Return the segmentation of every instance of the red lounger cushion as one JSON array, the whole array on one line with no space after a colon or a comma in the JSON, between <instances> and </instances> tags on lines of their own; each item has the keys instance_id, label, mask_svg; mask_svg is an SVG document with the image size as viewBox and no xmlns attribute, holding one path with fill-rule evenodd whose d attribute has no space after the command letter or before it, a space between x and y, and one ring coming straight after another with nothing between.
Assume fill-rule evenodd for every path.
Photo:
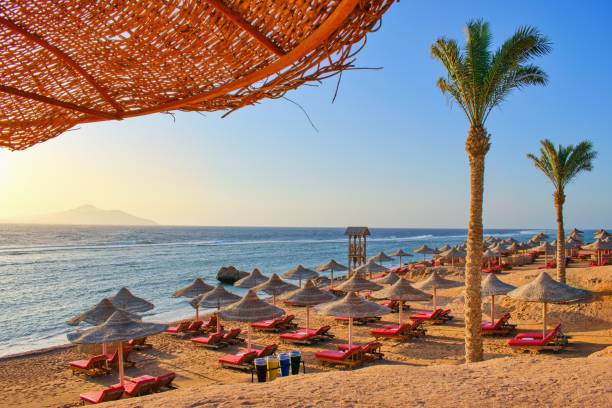
<instances>
[{"instance_id":1,"label":"red lounger cushion","mask_svg":"<svg viewBox=\"0 0 612 408\"><path fill-rule=\"evenodd\" d=\"M340 351L326 350L315 353L315 357L319 357L332 360L342 361L347 359L348 357L361 349L361 347L354 344L352 349L345 351Z\"/></svg>"},{"instance_id":2,"label":"red lounger cushion","mask_svg":"<svg viewBox=\"0 0 612 408\"><path fill-rule=\"evenodd\" d=\"M191 339L192 342L202 344L212 344L216 343L220 341L223 335L220 333L214 333L207 337L200 337Z\"/></svg>"},{"instance_id":3,"label":"red lounger cushion","mask_svg":"<svg viewBox=\"0 0 612 408\"><path fill-rule=\"evenodd\" d=\"M237 365L243 364L244 362L254 358L258 355L256 351L251 351L249 352L243 352L233 355L229 354L219 358L219 362Z\"/></svg>"},{"instance_id":4,"label":"red lounger cushion","mask_svg":"<svg viewBox=\"0 0 612 408\"><path fill-rule=\"evenodd\" d=\"M124 388L120 385L114 385L106 389L98 391L92 391L80 394L80 399L89 403L96 404L102 402L104 396L115 391L118 392L123 392Z\"/></svg>"},{"instance_id":5,"label":"red lounger cushion","mask_svg":"<svg viewBox=\"0 0 612 408\"><path fill-rule=\"evenodd\" d=\"M280 337L284 339L301 340L305 340L315 336L313 332L301 331L297 331L299 332L287 333L281 334Z\"/></svg>"},{"instance_id":6,"label":"red lounger cushion","mask_svg":"<svg viewBox=\"0 0 612 408\"><path fill-rule=\"evenodd\" d=\"M251 324L251 327L258 328L272 328L285 320L281 317L280 319L264 320L266 321L255 322Z\"/></svg>"}]
</instances>

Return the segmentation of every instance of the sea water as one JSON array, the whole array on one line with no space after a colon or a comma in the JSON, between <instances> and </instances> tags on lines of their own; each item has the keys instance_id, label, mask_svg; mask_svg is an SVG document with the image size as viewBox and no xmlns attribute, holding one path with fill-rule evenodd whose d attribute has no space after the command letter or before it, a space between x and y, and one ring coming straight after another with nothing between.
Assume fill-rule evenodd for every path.
<instances>
[{"instance_id":1,"label":"sea water","mask_svg":"<svg viewBox=\"0 0 612 408\"><path fill-rule=\"evenodd\" d=\"M250 271L257 266L265 275L281 273L299 264L312 268L333 258L346 265L347 243L343 228L244 228L222 227L128 227L12 225L0 225L0 356L28 351L67 343L65 334L75 329L64 322L92 307L103 298L111 296L122 286L128 287L133 293L154 303L156 308L144 315L147 321L170 321L192 316L194 312L186 298L173 298L172 294L199 276L212 285L218 284L215 277L220 266L232 265L241 270ZM408 252L424 244L433 247L456 244L466 239L466 229L412 229L372 228L367 247L368 257L382 250L388 253L401 248ZM495 229L484 233L525 241L538 231ZM243 294L244 290L228 287L233 292ZM415 254L415 259L422 259L421 255ZM385 266L397 265L396 261Z\"/></svg>"}]
</instances>

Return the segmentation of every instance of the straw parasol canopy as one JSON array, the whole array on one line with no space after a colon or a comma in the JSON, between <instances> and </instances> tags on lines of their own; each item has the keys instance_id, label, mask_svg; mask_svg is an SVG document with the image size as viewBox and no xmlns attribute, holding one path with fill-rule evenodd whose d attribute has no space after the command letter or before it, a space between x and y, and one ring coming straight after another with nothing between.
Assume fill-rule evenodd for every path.
<instances>
[{"instance_id":1,"label":"straw parasol canopy","mask_svg":"<svg viewBox=\"0 0 612 408\"><path fill-rule=\"evenodd\" d=\"M423 256L423 260L425 260L425 256L428 254L432 255L438 253L438 251L427 246L428 245L424 245L422 246L417 248L412 251L415 253L422 254Z\"/></svg>"},{"instance_id":2,"label":"straw parasol canopy","mask_svg":"<svg viewBox=\"0 0 612 408\"><path fill-rule=\"evenodd\" d=\"M454 267L454 262L455 258L462 258L466 256L466 253L455 248L451 248L441 253L438 255L442 258L447 259L451 259L451 263Z\"/></svg>"},{"instance_id":3,"label":"straw parasol canopy","mask_svg":"<svg viewBox=\"0 0 612 408\"><path fill-rule=\"evenodd\" d=\"M141 321L132 319L129 313L121 310L117 310L103 323L99 325L81 332L71 333L68 338L72 343L85 344L97 344L118 342L118 355L120 383L123 385L124 380L123 359L123 349L122 342L128 340L150 336L157 334L167 329L169 325Z\"/></svg>"},{"instance_id":4,"label":"straw parasol canopy","mask_svg":"<svg viewBox=\"0 0 612 408\"><path fill-rule=\"evenodd\" d=\"M88 323L92 325L98 325L103 323L114 313L118 310L109 299L104 298L92 308L81 314L67 321L67 324L75 326L82 322ZM132 320L141 320L138 315L127 312L126 313Z\"/></svg>"},{"instance_id":5,"label":"straw parasol canopy","mask_svg":"<svg viewBox=\"0 0 612 408\"><path fill-rule=\"evenodd\" d=\"M272 296L273 296L273 303L275 306L275 300L276 296L280 295L286 292L294 290L298 288L298 286L291 284L280 279L280 277L274 272L269 279L265 282L251 289L255 291L262 291Z\"/></svg>"},{"instance_id":6,"label":"straw parasol canopy","mask_svg":"<svg viewBox=\"0 0 612 408\"><path fill-rule=\"evenodd\" d=\"M491 296L491 322L494 323L495 309L495 296L504 295L517 287L507 284L503 282L494 274L490 274L482 281L481 288L481 296Z\"/></svg>"},{"instance_id":7,"label":"straw parasol canopy","mask_svg":"<svg viewBox=\"0 0 612 408\"><path fill-rule=\"evenodd\" d=\"M159 0L144 2L109 2L60 3L37 0L23 0L3 7L0 13L0 41L5 56L0 63L0 102L1 122L0 147L21 150L52 138L82 123L117 120L173 110L194 111L232 111L267 98L276 98L304 84L324 79L351 68L354 64L354 55L365 41L365 36L376 27L393 0L319 0L289 1L221 0L164 2Z\"/></svg>"},{"instance_id":8,"label":"straw parasol canopy","mask_svg":"<svg viewBox=\"0 0 612 408\"><path fill-rule=\"evenodd\" d=\"M115 307L124 311L135 313L143 313L153 309L155 305L143 299L132 294L127 288L123 287L113 296L109 298Z\"/></svg>"},{"instance_id":9,"label":"straw parasol canopy","mask_svg":"<svg viewBox=\"0 0 612 408\"><path fill-rule=\"evenodd\" d=\"M402 263L402 258L405 257L412 257L413 255L404 251L403 249L400 249L395 252L391 254L390 255L394 257L399 257L399 264L401 267Z\"/></svg>"},{"instance_id":10,"label":"straw parasol canopy","mask_svg":"<svg viewBox=\"0 0 612 408\"><path fill-rule=\"evenodd\" d=\"M346 296L336 301L323 304L315 307L316 311L323 315L338 317L345 317L349 318L348 342L351 349L352 345L352 335L353 319L384 315L393 312L390 308L365 299L350 291Z\"/></svg>"},{"instance_id":11,"label":"straw parasol canopy","mask_svg":"<svg viewBox=\"0 0 612 408\"><path fill-rule=\"evenodd\" d=\"M482 257L485 258L494 258L499 256L499 252L496 252L490 249L486 249L483 253Z\"/></svg>"},{"instance_id":12,"label":"straw parasol canopy","mask_svg":"<svg viewBox=\"0 0 612 408\"><path fill-rule=\"evenodd\" d=\"M250 274L240 279L234 283L235 287L245 288L249 289L267 281L268 277L264 276L259 270L260 269L255 268Z\"/></svg>"},{"instance_id":13,"label":"straw parasol canopy","mask_svg":"<svg viewBox=\"0 0 612 408\"><path fill-rule=\"evenodd\" d=\"M378 262L382 263L387 262L393 261L393 259L382 251L379 252L379 253L373 256L369 259L369 261Z\"/></svg>"},{"instance_id":14,"label":"straw parasol canopy","mask_svg":"<svg viewBox=\"0 0 612 408\"><path fill-rule=\"evenodd\" d=\"M241 297L226 290L221 283L217 287L210 291L198 296L191 300L190 304L198 311L200 307L211 308L216 308L217 310L228 305L235 303L241 299ZM217 332L220 332L221 328L220 320L217 314Z\"/></svg>"},{"instance_id":15,"label":"straw parasol canopy","mask_svg":"<svg viewBox=\"0 0 612 408\"><path fill-rule=\"evenodd\" d=\"M513 242L506 248L509 250L513 252L517 252L522 249L522 247L519 243L515 242Z\"/></svg>"},{"instance_id":16,"label":"straw parasol canopy","mask_svg":"<svg viewBox=\"0 0 612 408\"><path fill-rule=\"evenodd\" d=\"M284 310L262 300L256 295L255 291L251 289L241 300L226 307L217 313L223 320L244 322L248 323L271 319L281 316L285 314ZM247 349L251 349L251 327L249 323L248 329Z\"/></svg>"},{"instance_id":17,"label":"straw parasol canopy","mask_svg":"<svg viewBox=\"0 0 612 408\"><path fill-rule=\"evenodd\" d=\"M330 260L330 261L324 264L319 265L315 270L318 272L323 272L330 271L330 288L334 289L333 288L334 283L334 279L333 275L334 271L347 271L348 269L347 267L337 262L333 259Z\"/></svg>"},{"instance_id":18,"label":"straw parasol canopy","mask_svg":"<svg viewBox=\"0 0 612 408\"><path fill-rule=\"evenodd\" d=\"M373 273L380 273L385 272L389 269L381 265L370 259L369 261L354 270L355 274L359 274L360 273L364 274L367 273L371 277Z\"/></svg>"},{"instance_id":19,"label":"straw parasol canopy","mask_svg":"<svg viewBox=\"0 0 612 408\"><path fill-rule=\"evenodd\" d=\"M607 238L611 236L607 231L603 230L600 232L595 234L594 237L597 239L603 239Z\"/></svg>"},{"instance_id":20,"label":"straw parasol canopy","mask_svg":"<svg viewBox=\"0 0 612 408\"><path fill-rule=\"evenodd\" d=\"M394 272L392 271L384 277L376 280L376 283L387 285L391 285L397 282L401 278Z\"/></svg>"},{"instance_id":21,"label":"straw parasol canopy","mask_svg":"<svg viewBox=\"0 0 612 408\"><path fill-rule=\"evenodd\" d=\"M507 293L507 296L519 300L529 302L539 302L544 304L543 311L543 335L546 336L546 325L547 303L553 303L560 304L578 302L586 300L591 297L591 293L588 291L572 287L554 280L546 272L542 272L533 281L517 288Z\"/></svg>"},{"instance_id":22,"label":"straw parasol canopy","mask_svg":"<svg viewBox=\"0 0 612 408\"><path fill-rule=\"evenodd\" d=\"M442 252L447 251L452 248L450 245L446 244L442 246L438 248L437 247L438 252Z\"/></svg>"},{"instance_id":23,"label":"straw parasol canopy","mask_svg":"<svg viewBox=\"0 0 612 408\"><path fill-rule=\"evenodd\" d=\"M437 289L444 289L458 287L463 286L463 283L441 277L439 275L436 271L433 271L431 275L427 278L419 282L414 285L415 288L420 289L427 292L432 291L433 295L433 307L435 311L437 304Z\"/></svg>"},{"instance_id":24,"label":"straw parasol canopy","mask_svg":"<svg viewBox=\"0 0 612 408\"><path fill-rule=\"evenodd\" d=\"M331 292L317 288L314 284L312 280L308 280L303 288L300 288L284 296L285 300L294 305L306 307L306 329L310 329L310 307L323 303L329 302L338 299Z\"/></svg>"},{"instance_id":25,"label":"straw parasol canopy","mask_svg":"<svg viewBox=\"0 0 612 408\"><path fill-rule=\"evenodd\" d=\"M213 289L214 287L210 285L205 283L201 278L197 278L190 284L174 293L173 297L188 297L192 298L197 296L203 293L205 293Z\"/></svg>"},{"instance_id":26,"label":"straw parasol canopy","mask_svg":"<svg viewBox=\"0 0 612 408\"><path fill-rule=\"evenodd\" d=\"M408 280L402 277L391 286L373 293L373 297L400 301L399 312L399 324L402 325L403 315L403 307L404 301L427 301L431 299L432 295L413 287Z\"/></svg>"},{"instance_id":27,"label":"straw parasol canopy","mask_svg":"<svg viewBox=\"0 0 612 408\"><path fill-rule=\"evenodd\" d=\"M285 278L297 280L299 281L299 285L301 288L301 281L306 279L310 279L318 277L319 275L318 273L310 269L306 268L300 264L296 267L289 270L282 275Z\"/></svg>"},{"instance_id":28,"label":"straw parasol canopy","mask_svg":"<svg viewBox=\"0 0 612 408\"><path fill-rule=\"evenodd\" d=\"M336 287L335 289L346 293L350 292L371 291L376 291L384 288L380 285L364 278L362 273L356 271L353 276Z\"/></svg>"},{"instance_id":29,"label":"straw parasol canopy","mask_svg":"<svg viewBox=\"0 0 612 408\"><path fill-rule=\"evenodd\" d=\"M574 227L570 232L569 234L573 234L580 235L584 234L584 232Z\"/></svg>"}]
</instances>

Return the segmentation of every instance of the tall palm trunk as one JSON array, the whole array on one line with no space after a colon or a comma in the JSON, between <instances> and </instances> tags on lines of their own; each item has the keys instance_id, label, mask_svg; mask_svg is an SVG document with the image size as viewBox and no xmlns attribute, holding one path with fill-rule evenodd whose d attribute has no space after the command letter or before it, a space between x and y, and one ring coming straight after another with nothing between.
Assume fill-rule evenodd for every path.
<instances>
[{"instance_id":1,"label":"tall palm trunk","mask_svg":"<svg viewBox=\"0 0 612 408\"><path fill-rule=\"evenodd\" d=\"M557 280L561 283L566 283L565 250L564 219L563 221L563 207L565 196L563 191L557 191L554 195L554 202L556 211L557 231L557 254L556 258Z\"/></svg>"},{"instance_id":2,"label":"tall palm trunk","mask_svg":"<svg viewBox=\"0 0 612 408\"><path fill-rule=\"evenodd\" d=\"M467 247L465 281L466 285L464 313L465 321L465 356L466 362L473 362L482 361L483 355L481 332L482 311L481 307L481 280L483 245L483 234L482 211L484 182L485 157L489 147L489 139L484 128L472 126L466 142L466 150L469 156L470 174L470 206Z\"/></svg>"}]
</instances>

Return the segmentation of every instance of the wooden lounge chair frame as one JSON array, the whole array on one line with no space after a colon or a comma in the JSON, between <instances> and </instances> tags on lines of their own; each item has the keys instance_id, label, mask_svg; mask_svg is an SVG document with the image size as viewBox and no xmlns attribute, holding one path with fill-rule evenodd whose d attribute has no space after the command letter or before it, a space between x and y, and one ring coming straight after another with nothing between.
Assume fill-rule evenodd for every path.
<instances>
[{"instance_id":1,"label":"wooden lounge chair frame","mask_svg":"<svg viewBox=\"0 0 612 408\"><path fill-rule=\"evenodd\" d=\"M344 360L339 360L328 358L321 356L315 354L315 358L323 365L337 366L338 365L351 369L363 365L364 361L362 349L353 353Z\"/></svg>"},{"instance_id":2,"label":"wooden lounge chair frame","mask_svg":"<svg viewBox=\"0 0 612 408\"><path fill-rule=\"evenodd\" d=\"M82 373L94 377L92 376L104 375L109 374L111 370L109 369L106 355L100 355L96 356L92 356L89 360L95 360L89 363L87 367L80 367L69 365L73 375L77 373Z\"/></svg>"},{"instance_id":3,"label":"wooden lounge chair frame","mask_svg":"<svg viewBox=\"0 0 612 408\"><path fill-rule=\"evenodd\" d=\"M516 330L516 324L512 324L508 323L510 316L509 314L502 316L496 323L495 321L495 326L499 326L492 330L481 330L483 336L507 335L511 333ZM498 323L503 319L505 320L498 325Z\"/></svg>"},{"instance_id":4,"label":"wooden lounge chair frame","mask_svg":"<svg viewBox=\"0 0 612 408\"><path fill-rule=\"evenodd\" d=\"M565 335L559 326L556 330L555 328L556 332L552 339L545 344L539 345L514 345L510 346L515 353L524 352L537 353L544 350L550 350L548 351L558 352L566 348L569 344L569 338L571 337Z\"/></svg>"}]
</instances>

